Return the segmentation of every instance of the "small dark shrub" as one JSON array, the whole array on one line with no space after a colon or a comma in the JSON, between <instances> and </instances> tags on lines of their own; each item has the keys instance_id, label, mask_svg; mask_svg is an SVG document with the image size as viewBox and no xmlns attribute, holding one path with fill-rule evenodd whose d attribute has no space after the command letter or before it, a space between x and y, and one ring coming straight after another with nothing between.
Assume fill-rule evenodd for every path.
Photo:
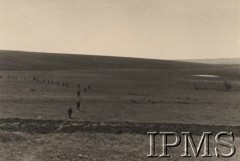
<instances>
[{"instance_id":1,"label":"small dark shrub","mask_svg":"<svg viewBox=\"0 0 240 161\"><path fill-rule=\"evenodd\" d=\"M199 86L198 88L197 83L194 83L194 88L195 90L199 90Z\"/></svg>"},{"instance_id":2,"label":"small dark shrub","mask_svg":"<svg viewBox=\"0 0 240 161\"><path fill-rule=\"evenodd\" d=\"M228 91L232 89L232 85L227 81L224 82L224 87L226 91Z\"/></svg>"}]
</instances>

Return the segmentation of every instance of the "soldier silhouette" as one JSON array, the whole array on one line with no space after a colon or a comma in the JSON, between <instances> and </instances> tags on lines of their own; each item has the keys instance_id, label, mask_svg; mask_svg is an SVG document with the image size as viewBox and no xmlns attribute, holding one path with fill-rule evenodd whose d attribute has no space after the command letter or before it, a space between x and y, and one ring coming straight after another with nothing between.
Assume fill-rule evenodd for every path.
<instances>
[{"instance_id":1,"label":"soldier silhouette","mask_svg":"<svg viewBox=\"0 0 240 161\"><path fill-rule=\"evenodd\" d=\"M81 110L80 109L80 106L81 104L79 100L77 102L77 111Z\"/></svg>"},{"instance_id":2,"label":"soldier silhouette","mask_svg":"<svg viewBox=\"0 0 240 161\"><path fill-rule=\"evenodd\" d=\"M71 106L69 106L68 111L69 119L72 119L72 110Z\"/></svg>"},{"instance_id":3,"label":"soldier silhouette","mask_svg":"<svg viewBox=\"0 0 240 161\"><path fill-rule=\"evenodd\" d=\"M79 89L77 92L77 96L79 97L81 92L80 91Z\"/></svg>"}]
</instances>

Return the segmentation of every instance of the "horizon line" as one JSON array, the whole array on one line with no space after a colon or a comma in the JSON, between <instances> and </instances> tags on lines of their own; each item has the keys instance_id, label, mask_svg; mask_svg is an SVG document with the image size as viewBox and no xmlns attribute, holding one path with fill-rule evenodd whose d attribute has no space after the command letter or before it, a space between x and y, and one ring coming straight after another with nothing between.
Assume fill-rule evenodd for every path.
<instances>
[{"instance_id":1,"label":"horizon line","mask_svg":"<svg viewBox=\"0 0 240 161\"><path fill-rule=\"evenodd\" d=\"M214 60L219 59L217 60L224 59L240 59L240 57L223 57L207 58L195 58L197 59L191 58L187 58L175 59L153 58L142 57L126 56L112 55L108 55L100 54L102 55L96 54L90 54L92 53L84 54L80 53L66 52L56 52L40 51L35 51L23 50L1 49L0 50L1 51L6 51L11 52L9 51L21 52L32 53L53 54L71 55L78 55L91 56L110 57L125 58L142 59L157 60L161 60L178 61L186 61L203 60Z\"/></svg>"}]
</instances>

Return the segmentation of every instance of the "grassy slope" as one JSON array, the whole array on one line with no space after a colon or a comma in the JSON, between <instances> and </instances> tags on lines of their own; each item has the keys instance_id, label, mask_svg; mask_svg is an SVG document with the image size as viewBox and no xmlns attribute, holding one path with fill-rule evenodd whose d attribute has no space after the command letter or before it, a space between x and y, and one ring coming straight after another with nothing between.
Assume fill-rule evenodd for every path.
<instances>
[{"instance_id":1,"label":"grassy slope","mask_svg":"<svg viewBox=\"0 0 240 161\"><path fill-rule=\"evenodd\" d=\"M1 97L0 118L11 118L15 117L22 118L55 119L66 119L66 108L71 104L75 111L77 84L80 83L82 90L89 85L93 86L91 90L81 95L82 103L81 112L73 114L74 119L81 121L119 121L142 122L164 122L204 124L237 125L240 123L239 116L240 112L238 99L240 94L240 77L239 68L234 69L223 66L212 66L181 62L125 58L76 55L47 54L6 51L2 51L0 55L1 70L18 70L20 71L0 71L1 78L0 81ZM195 74L208 74L219 75L219 78L209 78L191 77ZM229 80L233 87L232 91L225 91L223 83ZM94 59L97 58L98 68L103 69L119 69L119 70L94 70ZM64 81L70 83L68 88L56 84L58 80L61 85ZM8 76L18 76L17 80L8 78ZM71 71L66 69L89 69L87 70L81 70ZM38 77L39 81L32 81L33 76ZM48 84L47 80L53 81L54 84ZM128 70L121 70L119 68L128 68ZM62 69L66 70L52 71L51 70ZM200 90L195 89L195 83ZM9 64L5 62L3 59L8 60ZM144 68L144 70L133 70L136 69ZM47 70L45 71L32 71L34 70ZM24 72L20 70L32 70ZM176 117L169 117L170 114Z\"/></svg>"},{"instance_id":2,"label":"grassy slope","mask_svg":"<svg viewBox=\"0 0 240 161\"><path fill-rule=\"evenodd\" d=\"M90 69L97 69L95 68L102 69L162 69L166 68L171 69L183 68L196 67L203 66L198 64L192 63L188 63L175 61L159 60L148 59L128 58L121 57L99 56L80 55L66 54L40 53L34 52L12 51L0 51L0 70L59 70L67 70Z\"/></svg>"}]
</instances>

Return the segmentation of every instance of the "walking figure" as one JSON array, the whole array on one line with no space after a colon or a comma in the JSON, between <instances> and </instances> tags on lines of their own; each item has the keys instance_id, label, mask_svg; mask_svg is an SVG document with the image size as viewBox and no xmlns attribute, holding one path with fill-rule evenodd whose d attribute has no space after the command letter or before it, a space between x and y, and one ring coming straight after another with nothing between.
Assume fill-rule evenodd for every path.
<instances>
[{"instance_id":1,"label":"walking figure","mask_svg":"<svg viewBox=\"0 0 240 161\"><path fill-rule=\"evenodd\" d=\"M72 110L71 106L69 106L68 111L69 119L72 119Z\"/></svg>"},{"instance_id":2,"label":"walking figure","mask_svg":"<svg viewBox=\"0 0 240 161\"><path fill-rule=\"evenodd\" d=\"M77 104L77 111L81 110L80 109L80 101L78 99Z\"/></svg>"},{"instance_id":3,"label":"walking figure","mask_svg":"<svg viewBox=\"0 0 240 161\"><path fill-rule=\"evenodd\" d=\"M87 88L86 89L85 87L84 92L87 92Z\"/></svg>"},{"instance_id":4,"label":"walking figure","mask_svg":"<svg viewBox=\"0 0 240 161\"><path fill-rule=\"evenodd\" d=\"M91 87L89 86L91 85L88 85L88 89L89 91Z\"/></svg>"},{"instance_id":5,"label":"walking figure","mask_svg":"<svg viewBox=\"0 0 240 161\"><path fill-rule=\"evenodd\" d=\"M80 94L80 90L78 90L77 95L79 98Z\"/></svg>"}]
</instances>

